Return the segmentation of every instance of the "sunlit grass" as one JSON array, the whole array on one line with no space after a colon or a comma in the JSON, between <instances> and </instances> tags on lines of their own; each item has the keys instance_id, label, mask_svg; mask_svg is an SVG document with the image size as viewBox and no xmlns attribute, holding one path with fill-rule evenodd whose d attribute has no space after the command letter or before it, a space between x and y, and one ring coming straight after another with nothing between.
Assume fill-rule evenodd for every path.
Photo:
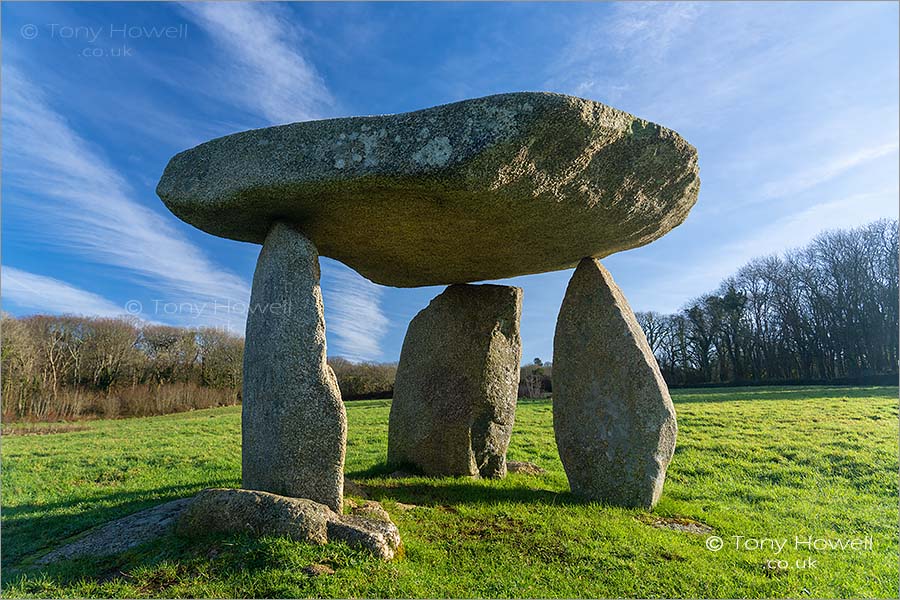
<instances>
[{"instance_id":1,"label":"sunlit grass","mask_svg":"<svg viewBox=\"0 0 900 600\"><path fill-rule=\"evenodd\" d=\"M105 521L209 487L240 485L240 407L233 407L142 419L90 422L87 430L47 435L4 436L2 447L2 555L4 596L446 597L896 597L898 593L897 498L898 447L897 388L818 388L689 389L673 393L679 420L678 445L655 516L691 519L712 527L725 544L717 553L705 548L706 536L652 527L649 513L583 503L570 495L553 439L550 401L520 401L509 459L535 462L548 471L542 476L511 475L502 481L457 479L389 479L384 465L389 401L349 402L348 477L367 486L370 496L382 501L401 530L407 555L387 564L341 545L315 547L280 539L212 538L196 545L172 536L114 558L70 562L39 570L31 561L70 536ZM872 536L872 550L810 551L793 547L794 536L835 539ZM734 536L790 539L782 553L736 549ZM301 570L314 562L330 565L336 573L312 578ZM768 559L785 560L788 568L768 568ZM814 568L798 568L809 556L818 562ZM417 507L401 510L397 502Z\"/></svg>"}]
</instances>

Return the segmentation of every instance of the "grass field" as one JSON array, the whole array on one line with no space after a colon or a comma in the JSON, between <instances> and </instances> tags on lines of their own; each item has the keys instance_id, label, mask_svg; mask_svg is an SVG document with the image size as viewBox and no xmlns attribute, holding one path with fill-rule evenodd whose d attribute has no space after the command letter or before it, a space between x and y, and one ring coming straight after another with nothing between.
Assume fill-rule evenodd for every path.
<instances>
[{"instance_id":1,"label":"grass field","mask_svg":"<svg viewBox=\"0 0 900 600\"><path fill-rule=\"evenodd\" d=\"M898 597L898 388L817 388L684 389L673 393L679 420L678 444L660 503L652 513L580 502L571 496L555 449L550 401L521 401L508 458L534 462L548 470L544 476L512 475L501 481L456 479L389 479L384 465L389 401L348 402L349 430L347 476L367 486L370 497L382 501L402 533L406 557L386 564L339 544L317 547L272 538L218 537L193 545L173 536L110 559L69 562L40 570L30 564L37 556L89 527L207 487L240 485L240 407L233 407L153 418L90 422L86 430L46 435L4 435L2 445L2 554L3 596L421 597ZM657 517L694 520L707 525L724 541L720 551L706 549L707 536L652 526ZM810 550L794 547L794 536L838 540L871 537L871 547ZM311 577L301 570L314 562L332 566L335 574ZM788 539L781 553L770 545L753 550L755 539ZM398 502L417 506L401 511Z\"/></svg>"}]
</instances>

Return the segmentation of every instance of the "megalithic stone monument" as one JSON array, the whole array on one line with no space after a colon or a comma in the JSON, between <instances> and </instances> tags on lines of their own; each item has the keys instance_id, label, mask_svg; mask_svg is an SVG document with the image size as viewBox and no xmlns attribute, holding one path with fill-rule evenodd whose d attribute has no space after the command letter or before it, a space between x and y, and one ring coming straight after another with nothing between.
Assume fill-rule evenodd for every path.
<instances>
[{"instance_id":1,"label":"megalithic stone monument","mask_svg":"<svg viewBox=\"0 0 900 600\"><path fill-rule=\"evenodd\" d=\"M517 287L493 285L452 285L438 296L411 321L404 340L396 377L389 425L388 462L397 466L412 465L431 475L502 477L506 475L506 453L514 423L521 356L521 342L519 328L523 291Z\"/></svg>"},{"instance_id":2,"label":"megalithic stone monument","mask_svg":"<svg viewBox=\"0 0 900 600\"><path fill-rule=\"evenodd\" d=\"M316 246L320 254L342 262L378 284L407 287L486 281L574 267L584 257L602 257L652 242L682 222L695 202L699 188L696 150L675 132L597 102L551 93L510 93L463 101L405 114L310 121L237 133L207 142L171 158L156 191L169 209L180 218L213 235L262 244L275 219L294 224Z\"/></svg>"},{"instance_id":3,"label":"megalithic stone monument","mask_svg":"<svg viewBox=\"0 0 900 600\"><path fill-rule=\"evenodd\" d=\"M677 430L674 408L657 363L633 312L609 273L596 259L583 259L570 281L558 318L554 342L553 375L553 421L558 450L573 494L615 505L652 508L661 493L667 467L673 455Z\"/></svg>"},{"instance_id":4,"label":"megalithic stone monument","mask_svg":"<svg viewBox=\"0 0 900 600\"><path fill-rule=\"evenodd\" d=\"M156 190L168 208L181 219L213 235L264 244L253 288L254 303L294 297L303 314L283 320L252 313L248 321L245 364L243 485L292 496L316 496L329 505L339 501L341 452L344 412L327 368L317 282L311 259L317 252L340 261L377 283L400 287L461 284L571 268L585 257L599 258L652 242L682 222L697 199L699 182L696 150L675 132L595 101L542 92L500 94L403 114L310 121L243 132L206 142L171 159ZM585 470L606 460L601 453L579 452ZM602 367L577 376L597 386L605 385ZM428 407L450 406L453 399L443 391ZM500 454L491 453L489 472L502 473ZM323 443L323 454L315 459L307 449ZM582 337L561 340L575 349ZM393 439L390 447L401 448L408 440ZM479 471L478 442L471 447ZM462 346L474 342L463 337L454 342ZM622 472L626 480L640 476L635 472ZM465 410L457 418L470 419Z\"/></svg>"},{"instance_id":5,"label":"megalithic stone monument","mask_svg":"<svg viewBox=\"0 0 900 600\"><path fill-rule=\"evenodd\" d=\"M325 325L319 279L320 272L316 248L303 235L287 224L277 222L268 234L257 262L247 323L243 365L242 410L242 484L244 488L265 491L285 496L307 498L325 505L338 513L342 512L343 474L346 440L346 418L340 392L334 374L326 362Z\"/></svg>"}]
</instances>

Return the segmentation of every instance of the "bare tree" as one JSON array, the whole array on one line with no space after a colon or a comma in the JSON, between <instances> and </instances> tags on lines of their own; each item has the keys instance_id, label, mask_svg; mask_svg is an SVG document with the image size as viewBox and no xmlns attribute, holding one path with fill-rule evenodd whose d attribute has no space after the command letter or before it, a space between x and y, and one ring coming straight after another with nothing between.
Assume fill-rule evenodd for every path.
<instances>
[{"instance_id":1,"label":"bare tree","mask_svg":"<svg viewBox=\"0 0 900 600\"><path fill-rule=\"evenodd\" d=\"M883 219L857 229L828 231L817 237L807 247L785 253L783 257L769 256L751 261L712 293L690 302L680 314L664 316L640 313L638 317L668 382L677 383L752 380L762 381L830 379L896 373L898 357L898 222Z\"/></svg>"}]
</instances>

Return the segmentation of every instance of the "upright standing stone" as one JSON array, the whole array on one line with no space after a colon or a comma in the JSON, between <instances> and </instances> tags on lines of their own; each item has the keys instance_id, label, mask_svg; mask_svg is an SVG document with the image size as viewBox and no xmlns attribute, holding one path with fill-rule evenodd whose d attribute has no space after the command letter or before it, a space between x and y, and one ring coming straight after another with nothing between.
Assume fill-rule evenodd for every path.
<instances>
[{"instance_id":1,"label":"upright standing stone","mask_svg":"<svg viewBox=\"0 0 900 600\"><path fill-rule=\"evenodd\" d=\"M661 494L666 470L674 451L677 429L674 408L654 356L630 307L609 273L597 260L585 258L580 262L568 286L558 319L554 342L553 379L553 418L557 445L573 494L620 506L652 508Z\"/></svg>"},{"instance_id":2,"label":"upright standing stone","mask_svg":"<svg viewBox=\"0 0 900 600\"><path fill-rule=\"evenodd\" d=\"M451 285L412 320L404 340L396 378L389 425L388 462L396 465L412 464L433 475L503 477L506 473L506 453L514 421L521 354L520 323L522 290L516 287L492 285Z\"/></svg>"},{"instance_id":3,"label":"upright standing stone","mask_svg":"<svg viewBox=\"0 0 900 600\"><path fill-rule=\"evenodd\" d=\"M326 505L340 513L342 509L343 470L346 438L346 416L335 376L326 362L326 343L317 249L311 242L289 225L277 222L266 237L254 275L251 302L247 323L243 367L242 448L242 487L292 497L307 498Z\"/></svg>"}]
</instances>

